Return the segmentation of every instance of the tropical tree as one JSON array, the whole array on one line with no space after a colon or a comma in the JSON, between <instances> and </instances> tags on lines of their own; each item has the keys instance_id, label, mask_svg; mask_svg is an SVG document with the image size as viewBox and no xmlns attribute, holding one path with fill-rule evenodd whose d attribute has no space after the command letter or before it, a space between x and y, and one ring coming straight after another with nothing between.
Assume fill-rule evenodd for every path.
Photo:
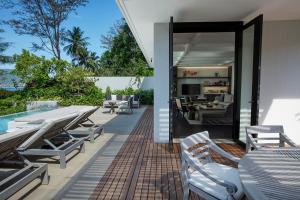
<instances>
[{"instance_id":1,"label":"tropical tree","mask_svg":"<svg viewBox=\"0 0 300 200\"><path fill-rule=\"evenodd\" d=\"M9 47L11 43L9 42L3 42L3 38L1 36L0 39L0 63L9 63L13 62L13 60L11 56L7 56L3 54L8 48ZM0 29L0 33L2 33L5 31L2 29Z\"/></svg>"},{"instance_id":2,"label":"tropical tree","mask_svg":"<svg viewBox=\"0 0 300 200\"><path fill-rule=\"evenodd\" d=\"M101 75L108 75L106 74L117 76L132 76L139 75L143 76L148 75L152 75L153 71L149 69L148 65L129 27L124 19L120 20L110 30L107 35L101 37L102 47L107 49L102 55L99 62L99 69L98 74Z\"/></svg>"},{"instance_id":3,"label":"tropical tree","mask_svg":"<svg viewBox=\"0 0 300 200\"><path fill-rule=\"evenodd\" d=\"M15 69L13 70L13 74L20 78L20 81L25 84L27 88L43 88L48 87L56 83L58 78L68 69L71 68L70 64L65 61L57 59L58 58L47 59L43 56L38 56L26 50L23 50L22 53L14 58L16 61Z\"/></svg>"},{"instance_id":4,"label":"tropical tree","mask_svg":"<svg viewBox=\"0 0 300 200\"><path fill-rule=\"evenodd\" d=\"M82 57L85 53L86 55L86 48L89 43L86 41L90 38L86 37L84 37L84 32L79 28L81 27L73 27L73 29L67 31L64 40L67 44L64 48L64 52L65 50L67 54L73 58L73 63L77 62L78 64L80 57L81 55Z\"/></svg>"},{"instance_id":5,"label":"tropical tree","mask_svg":"<svg viewBox=\"0 0 300 200\"><path fill-rule=\"evenodd\" d=\"M6 20L6 23L10 25L14 30L17 34L24 35L30 35L39 38L40 42L38 43L32 43L34 49L47 51L53 54L57 59L61 59L61 47L65 33L65 28L63 27L63 23L73 11L75 11L79 6L83 6L87 4L88 0L0 0L0 7L12 10L12 19ZM2 6L4 5L10 5L8 6Z\"/></svg>"},{"instance_id":6,"label":"tropical tree","mask_svg":"<svg viewBox=\"0 0 300 200\"><path fill-rule=\"evenodd\" d=\"M96 73L98 70L98 64L99 56L97 56L96 52L90 52L89 55L88 60L87 58L87 62L85 66L86 69L94 73Z\"/></svg>"}]
</instances>

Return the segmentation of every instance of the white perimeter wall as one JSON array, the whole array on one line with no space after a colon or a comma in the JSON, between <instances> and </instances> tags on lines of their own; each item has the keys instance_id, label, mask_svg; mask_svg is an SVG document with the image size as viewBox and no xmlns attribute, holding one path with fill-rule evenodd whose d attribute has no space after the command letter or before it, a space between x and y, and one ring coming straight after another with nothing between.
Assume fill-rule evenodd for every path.
<instances>
[{"instance_id":1,"label":"white perimeter wall","mask_svg":"<svg viewBox=\"0 0 300 200\"><path fill-rule=\"evenodd\" d=\"M139 87L137 83L135 83L136 77L93 77L93 78L95 81L95 85L99 88L101 88L104 92L108 86L112 89L110 90L121 90L126 88L131 87L134 89L138 89L139 88L145 90L154 89L154 77L142 77L140 86Z\"/></svg>"},{"instance_id":2,"label":"white perimeter wall","mask_svg":"<svg viewBox=\"0 0 300 200\"><path fill-rule=\"evenodd\" d=\"M169 79L169 27L168 23L158 23L154 25L154 59L153 57L155 74L154 79L154 141L161 143L167 143L169 140Z\"/></svg>"},{"instance_id":3,"label":"white perimeter wall","mask_svg":"<svg viewBox=\"0 0 300 200\"><path fill-rule=\"evenodd\" d=\"M298 144L300 144L300 21L276 21L272 22L264 22L263 32L262 58L260 100L260 107L261 115L259 120L261 124L280 124L284 125L285 132L292 140Z\"/></svg>"}]
</instances>

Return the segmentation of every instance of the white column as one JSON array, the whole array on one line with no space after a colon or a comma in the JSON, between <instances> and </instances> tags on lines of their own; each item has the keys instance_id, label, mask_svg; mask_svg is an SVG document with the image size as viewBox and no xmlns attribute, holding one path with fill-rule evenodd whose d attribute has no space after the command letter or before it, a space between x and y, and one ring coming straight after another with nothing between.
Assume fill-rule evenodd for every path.
<instances>
[{"instance_id":1,"label":"white column","mask_svg":"<svg viewBox=\"0 0 300 200\"><path fill-rule=\"evenodd\" d=\"M153 57L154 64L154 141L158 143L168 143L169 139L169 102L168 104L169 98L169 23L154 23L154 59Z\"/></svg>"}]
</instances>

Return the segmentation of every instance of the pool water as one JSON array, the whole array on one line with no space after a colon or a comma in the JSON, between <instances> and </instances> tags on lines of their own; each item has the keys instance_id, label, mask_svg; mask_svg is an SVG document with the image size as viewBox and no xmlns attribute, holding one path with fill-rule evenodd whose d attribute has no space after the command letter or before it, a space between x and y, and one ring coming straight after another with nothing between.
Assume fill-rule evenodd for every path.
<instances>
[{"instance_id":1,"label":"pool water","mask_svg":"<svg viewBox=\"0 0 300 200\"><path fill-rule=\"evenodd\" d=\"M42 109L33 110L29 111L23 112L7 115L3 116L0 116L0 134L2 134L6 132L8 128L8 124L9 122L14 120L14 119L23 117L32 115L32 114L48 111L52 109L48 108L44 108Z\"/></svg>"}]
</instances>

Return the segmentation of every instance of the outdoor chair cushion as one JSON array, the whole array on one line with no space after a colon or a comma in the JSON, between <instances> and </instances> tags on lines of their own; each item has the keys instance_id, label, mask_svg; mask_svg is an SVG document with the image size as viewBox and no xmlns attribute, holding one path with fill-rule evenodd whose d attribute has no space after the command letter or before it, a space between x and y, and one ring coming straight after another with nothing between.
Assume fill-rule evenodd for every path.
<instances>
[{"instance_id":1,"label":"outdoor chair cushion","mask_svg":"<svg viewBox=\"0 0 300 200\"><path fill-rule=\"evenodd\" d=\"M122 95L122 100L124 101L128 101L129 97L130 96L124 95Z\"/></svg>"},{"instance_id":2,"label":"outdoor chair cushion","mask_svg":"<svg viewBox=\"0 0 300 200\"><path fill-rule=\"evenodd\" d=\"M123 99L122 100L122 95L117 95L116 98L117 101L122 101Z\"/></svg>"},{"instance_id":3,"label":"outdoor chair cushion","mask_svg":"<svg viewBox=\"0 0 300 200\"><path fill-rule=\"evenodd\" d=\"M115 95L111 95L111 100L116 101L117 100L117 96Z\"/></svg>"},{"instance_id":4,"label":"outdoor chair cushion","mask_svg":"<svg viewBox=\"0 0 300 200\"><path fill-rule=\"evenodd\" d=\"M133 101L139 101L139 96L138 95L134 95L133 97Z\"/></svg>"},{"instance_id":5,"label":"outdoor chair cushion","mask_svg":"<svg viewBox=\"0 0 300 200\"><path fill-rule=\"evenodd\" d=\"M237 187L237 191L234 196L235 199L240 199L242 198L244 194L239 176L238 170L234 168L220 164L216 163L209 163L204 165L205 171L210 174L214 177L228 181L236 185ZM219 185L214 182L206 177L198 171L194 171L190 174L189 183L203 191L216 197L219 199L223 200L227 200L228 193L226 190L226 188Z\"/></svg>"}]
</instances>

